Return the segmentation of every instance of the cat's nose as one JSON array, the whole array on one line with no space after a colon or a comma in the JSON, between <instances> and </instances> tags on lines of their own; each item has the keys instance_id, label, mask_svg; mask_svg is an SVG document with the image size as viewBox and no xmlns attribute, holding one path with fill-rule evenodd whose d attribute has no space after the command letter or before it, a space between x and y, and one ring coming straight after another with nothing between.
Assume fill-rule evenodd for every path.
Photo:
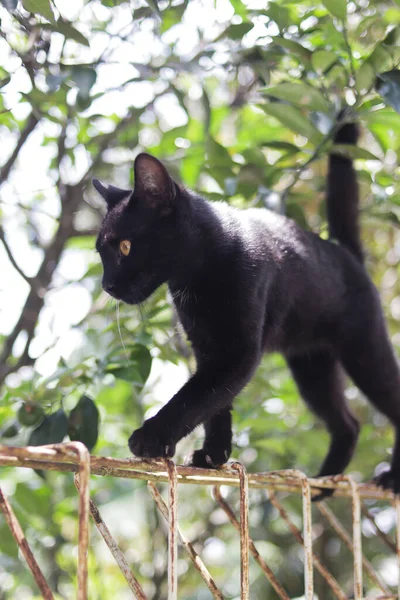
<instances>
[{"instance_id":1,"label":"cat's nose","mask_svg":"<svg viewBox=\"0 0 400 600\"><path fill-rule=\"evenodd\" d=\"M108 293L112 295L115 290L115 284L111 283L103 283L103 289Z\"/></svg>"}]
</instances>

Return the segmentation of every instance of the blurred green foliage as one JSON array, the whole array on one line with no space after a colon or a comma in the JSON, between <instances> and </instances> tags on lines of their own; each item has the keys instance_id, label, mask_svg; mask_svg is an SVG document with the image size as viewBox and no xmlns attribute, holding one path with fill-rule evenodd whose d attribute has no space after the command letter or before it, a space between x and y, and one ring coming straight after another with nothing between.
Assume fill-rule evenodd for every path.
<instances>
[{"instance_id":1,"label":"blurred green foliage","mask_svg":"<svg viewBox=\"0 0 400 600\"><path fill-rule=\"evenodd\" d=\"M213 200L225 200L238 207L263 206L288 214L300 224L327 236L323 204L327 154L331 148L335 116L345 102L363 128L361 147L348 150L357 163L362 199L362 223L368 268L380 290L395 345L399 346L400 290L398 281L400 205L399 154L400 149L399 2L368 0L291 1L189 0L80 0L73 3L54 0L0 0L0 127L3 151L0 178L1 258L20 280L17 294L2 277L0 291L22 310L9 319L0 338L0 442L15 445L51 443L69 439L81 440L98 454L126 457L128 435L167 398L167 393L194 368L192 354L181 334L163 286L142 308L107 305L101 289L101 265L92 248L103 209L89 183L92 175L125 187L132 185L132 159L143 149L162 159L176 178ZM329 436L303 405L281 357L265 357L250 385L235 402L233 455L253 471L298 468L314 475L326 451ZM77 500L71 475L3 468L0 478L57 598L73 598L76 576ZM166 539L164 526L142 482L92 477L92 494L150 598L166 598ZM180 519L185 532L196 544L227 598L239 598L239 542L207 490L185 486L180 491ZM292 598L303 596L302 554L264 493L251 492L251 535ZM359 479L370 480L377 464L388 460L393 435L386 421L372 410L354 387L348 387L349 403L364 425L351 472ZM0 600L38 598L35 583L21 561L4 520L0 518ZM123 579L94 530L89 557L91 600L130 597ZM350 555L315 514L315 547L348 594L353 586ZM364 522L364 551L390 586L397 583L394 558ZM196 574L183 559L179 564L179 597L189 600L210 598ZM277 596L253 564L251 598L271 600ZM56 295L78 291L87 299L79 317L67 317L78 297L53 304ZM394 510L371 503L383 530L393 534ZM201 442L201 431L179 444L177 461ZM333 498L330 505L350 528L348 502ZM37 173L46 174L47 189L25 179L31 161ZM292 496L284 501L293 519L300 524L300 499ZM323 581L316 574L316 592L319 600L332 598ZM19 245L29 249L29 257L17 260ZM366 593L373 598L377 590L367 580ZM226 492L237 507L238 493Z\"/></svg>"}]
</instances>

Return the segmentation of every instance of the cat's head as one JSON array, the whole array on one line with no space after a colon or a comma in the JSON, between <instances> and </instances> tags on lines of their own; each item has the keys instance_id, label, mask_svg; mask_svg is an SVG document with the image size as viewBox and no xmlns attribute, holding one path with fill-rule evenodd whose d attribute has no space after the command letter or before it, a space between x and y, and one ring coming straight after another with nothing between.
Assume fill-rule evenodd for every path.
<instances>
[{"instance_id":1,"label":"cat's head","mask_svg":"<svg viewBox=\"0 0 400 600\"><path fill-rule=\"evenodd\" d=\"M164 166L155 157L142 153L136 158L134 166L135 183L133 191L121 189L111 185L105 187L99 180L93 180L94 186L106 201L107 212L103 220L97 240L96 247L100 254L104 271L102 283L103 289L115 298L130 304L137 304L149 297L158 287L168 279L179 251L179 225L177 216L180 192L179 187L173 182Z\"/></svg>"}]
</instances>

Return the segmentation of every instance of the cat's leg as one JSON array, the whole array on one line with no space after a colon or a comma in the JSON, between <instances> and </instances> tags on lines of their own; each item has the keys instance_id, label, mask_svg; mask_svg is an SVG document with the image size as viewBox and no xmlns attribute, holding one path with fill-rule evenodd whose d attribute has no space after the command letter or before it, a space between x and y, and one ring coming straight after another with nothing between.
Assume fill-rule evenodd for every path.
<instances>
[{"instance_id":1,"label":"cat's leg","mask_svg":"<svg viewBox=\"0 0 400 600\"><path fill-rule=\"evenodd\" d=\"M206 434L204 443L202 448L193 452L189 462L190 465L203 468L217 468L227 462L231 454L232 438L232 430L231 405L221 410L207 421L204 425Z\"/></svg>"},{"instance_id":2,"label":"cat's leg","mask_svg":"<svg viewBox=\"0 0 400 600\"><path fill-rule=\"evenodd\" d=\"M328 351L320 351L288 357L287 361L302 397L310 408L323 420L331 436L329 451L319 471L318 476L324 476L342 473L351 460L357 440L359 431L359 424L347 406L344 395L343 379L340 365L335 356ZM320 500L325 497L332 495L332 490L322 490L320 494L312 500Z\"/></svg>"},{"instance_id":3,"label":"cat's leg","mask_svg":"<svg viewBox=\"0 0 400 600\"><path fill-rule=\"evenodd\" d=\"M133 432L128 442L129 448L134 455L147 458L170 457L174 456L176 443L191 432L198 425L209 422L214 416L231 406L234 398L249 381L259 361L261 353L258 348L249 347L244 343L237 348L233 348L229 352L225 350L212 360L208 357L206 363L200 364L197 371L191 378L167 404L153 417L145 422L141 428Z\"/></svg>"},{"instance_id":4,"label":"cat's leg","mask_svg":"<svg viewBox=\"0 0 400 600\"><path fill-rule=\"evenodd\" d=\"M380 315L371 315L369 322L365 323L365 327L360 329L358 334L344 344L341 353L341 360L347 372L354 382L377 409L391 421L395 429L395 443L392 455L391 468L376 478L378 484L384 487L393 489L396 493L400 493L400 369L386 330L383 319Z\"/></svg>"}]
</instances>

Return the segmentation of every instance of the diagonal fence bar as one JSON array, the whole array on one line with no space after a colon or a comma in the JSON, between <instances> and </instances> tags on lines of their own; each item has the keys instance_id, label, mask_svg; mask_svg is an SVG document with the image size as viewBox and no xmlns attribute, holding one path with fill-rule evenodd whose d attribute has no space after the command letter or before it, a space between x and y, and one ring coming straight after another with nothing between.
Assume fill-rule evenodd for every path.
<instances>
[{"instance_id":1,"label":"diagonal fence bar","mask_svg":"<svg viewBox=\"0 0 400 600\"><path fill-rule=\"evenodd\" d=\"M133 593L136 600L148 600L140 584L132 572L128 564L124 555L118 546L107 526L102 518L99 510L94 502L90 498L89 503L90 513L99 532L103 538L120 569L120 570L127 582L129 587ZM75 474L74 479L75 485L80 492L80 487L79 478Z\"/></svg>"},{"instance_id":2,"label":"diagonal fence bar","mask_svg":"<svg viewBox=\"0 0 400 600\"><path fill-rule=\"evenodd\" d=\"M389 538L387 534L383 532L377 524L373 516L363 502L361 504L361 509L362 513L374 527L377 537L380 537L383 542L393 553L396 553L396 544Z\"/></svg>"},{"instance_id":3,"label":"diagonal fence bar","mask_svg":"<svg viewBox=\"0 0 400 600\"><path fill-rule=\"evenodd\" d=\"M290 598L285 590L279 582L270 568L266 563L259 553L252 539L249 537L249 550L255 560L262 570L281 600L290 600ZM216 486L213 489L213 496L227 516L229 520L236 530L240 533L240 524L235 515L232 509L225 499L222 497L220 488Z\"/></svg>"},{"instance_id":4,"label":"diagonal fence bar","mask_svg":"<svg viewBox=\"0 0 400 600\"><path fill-rule=\"evenodd\" d=\"M327 506L326 502L318 502L316 505L319 511L326 519L328 521L332 528L342 540L353 555L354 553L354 546L351 538L332 510ZM378 586L387 597L392 597L388 588L380 576L375 570L371 562L362 554L362 560L364 568L368 574L372 582Z\"/></svg>"},{"instance_id":5,"label":"diagonal fence bar","mask_svg":"<svg viewBox=\"0 0 400 600\"><path fill-rule=\"evenodd\" d=\"M195 550L193 546L186 538L179 527L177 525L177 530L178 536L189 557L200 574L210 591L213 597L218 600L223 600L222 594L219 590L214 580L207 569L202 560ZM169 522L169 513L168 508L160 493L153 482L148 482L148 488L151 495L161 513L167 522Z\"/></svg>"},{"instance_id":6,"label":"diagonal fence bar","mask_svg":"<svg viewBox=\"0 0 400 600\"><path fill-rule=\"evenodd\" d=\"M338 599L343 600L348 600L347 596L339 584L330 572L323 564L319 557L313 551L312 556L315 567L324 579ZM278 500L274 492L268 492L268 498L271 503L278 511L281 517L287 524L291 532L300 545L305 545L301 531L295 525L282 505Z\"/></svg>"},{"instance_id":7,"label":"diagonal fence bar","mask_svg":"<svg viewBox=\"0 0 400 600\"><path fill-rule=\"evenodd\" d=\"M12 508L0 487L0 509L4 516L8 526L26 561L41 592L42 596L45 600L54 600L54 597L50 588L38 564L28 543L18 520Z\"/></svg>"}]
</instances>

